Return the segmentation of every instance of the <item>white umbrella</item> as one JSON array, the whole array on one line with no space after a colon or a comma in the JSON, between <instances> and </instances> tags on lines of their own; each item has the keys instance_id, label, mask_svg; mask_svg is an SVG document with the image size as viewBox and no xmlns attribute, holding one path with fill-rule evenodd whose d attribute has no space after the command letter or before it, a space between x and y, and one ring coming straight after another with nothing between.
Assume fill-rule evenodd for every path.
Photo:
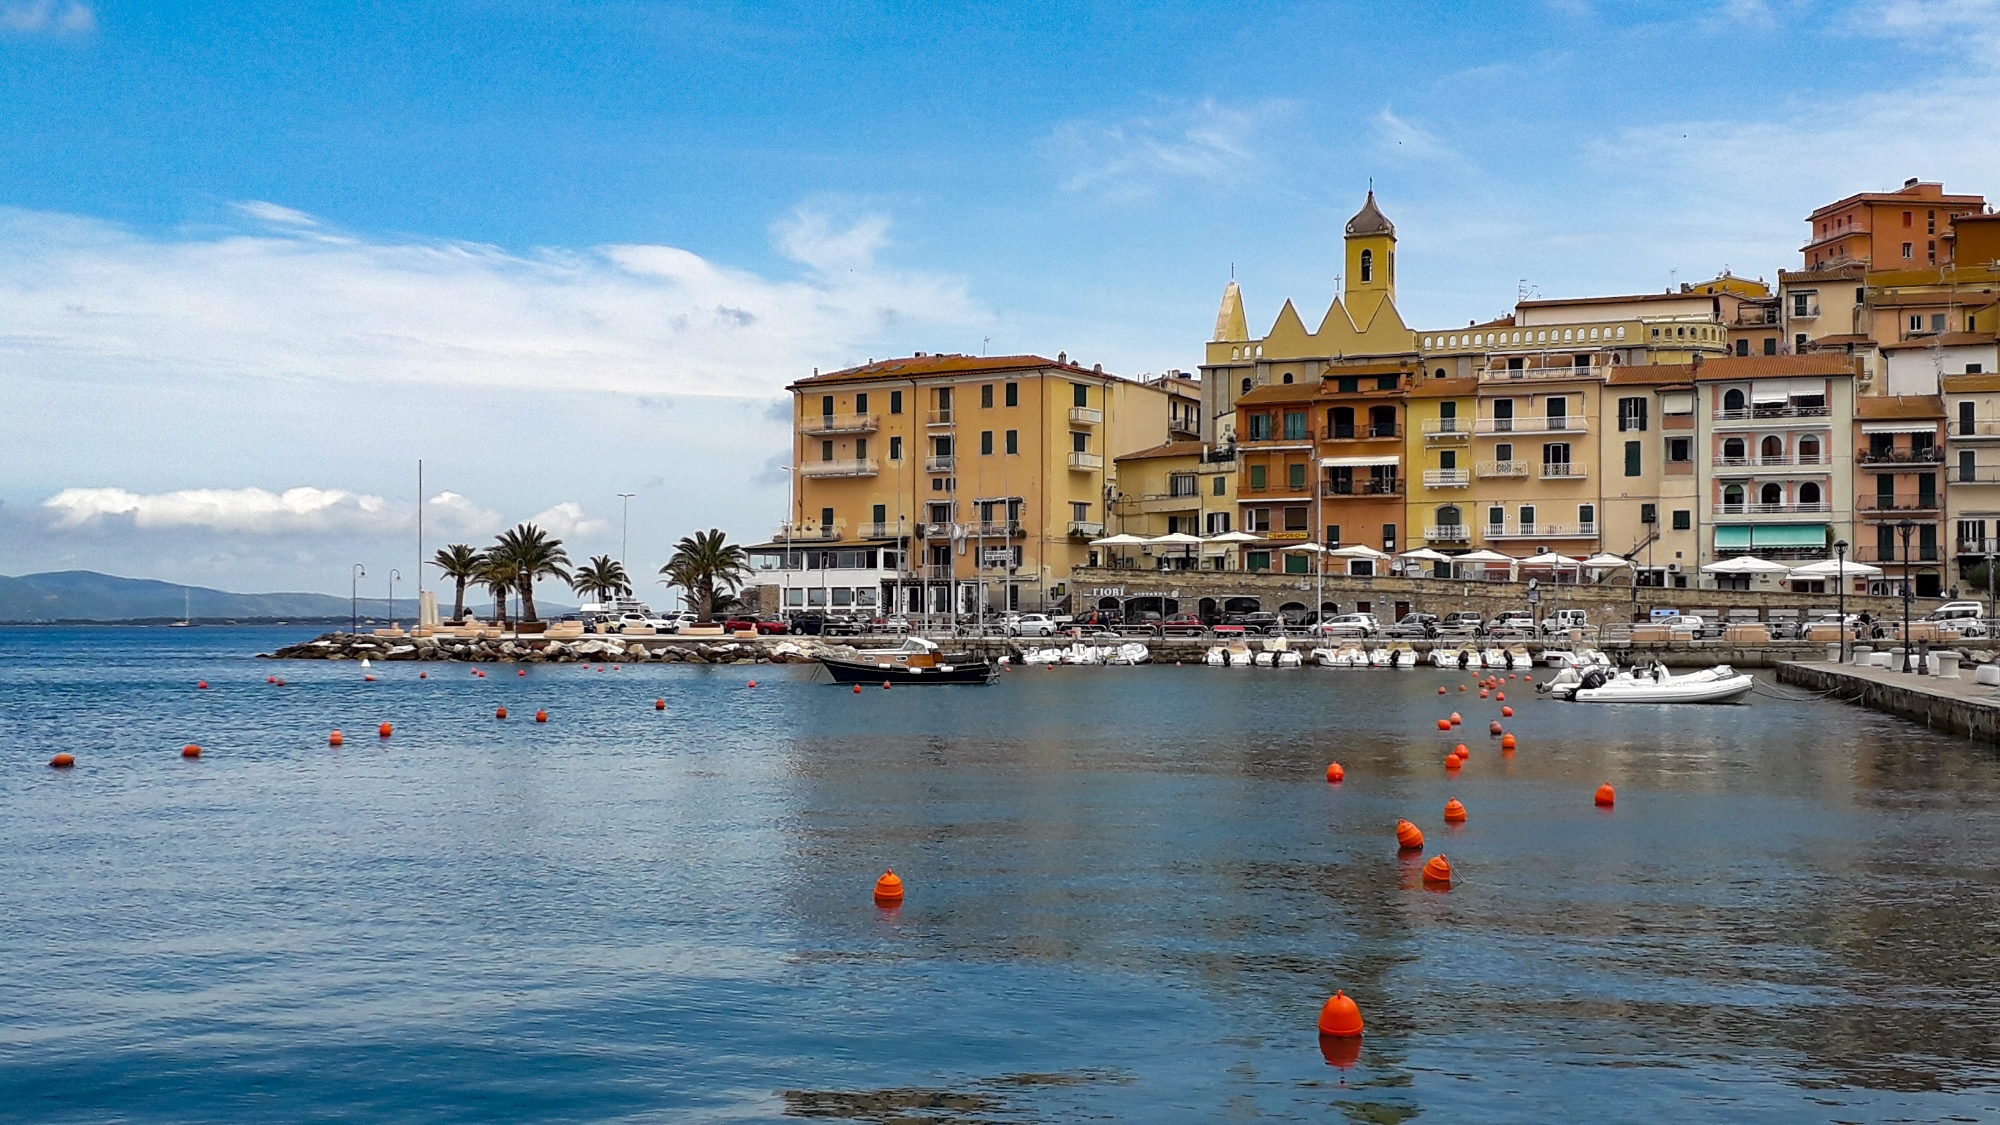
<instances>
[{"instance_id":1,"label":"white umbrella","mask_svg":"<svg viewBox=\"0 0 2000 1125\"><path fill-rule=\"evenodd\" d=\"M1574 567L1582 565L1580 560L1553 552L1545 552L1519 561L1520 565L1526 567Z\"/></svg>"},{"instance_id":2,"label":"white umbrella","mask_svg":"<svg viewBox=\"0 0 2000 1125\"><path fill-rule=\"evenodd\" d=\"M1392 557L1386 553L1363 544L1355 545L1336 549L1331 552L1334 556L1352 559L1385 560Z\"/></svg>"},{"instance_id":3,"label":"white umbrella","mask_svg":"<svg viewBox=\"0 0 2000 1125\"><path fill-rule=\"evenodd\" d=\"M1883 573L1882 569L1870 565L1836 558L1822 561L1791 569L1788 575L1793 578L1821 579L1830 577L1875 576Z\"/></svg>"},{"instance_id":4,"label":"white umbrella","mask_svg":"<svg viewBox=\"0 0 2000 1125\"><path fill-rule=\"evenodd\" d=\"M1213 544L1221 544L1225 545L1258 542L1261 538L1254 534L1241 531L1230 531L1208 537L1206 542Z\"/></svg>"},{"instance_id":5,"label":"white umbrella","mask_svg":"<svg viewBox=\"0 0 2000 1125\"><path fill-rule=\"evenodd\" d=\"M1594 569L1614 569L1631 567L1632 563L1624 557L1606 553L1602 553L1584 560L1582 566Z\"/></svg>"},{"instance_id":6,"label":"white umbrella","mask_svg":"<svg viewBox=\"0 0 2000 1125\"><path fill-rule=\"evenodd\" d=\"M1151 538L1146 542L1156 546L1197 546L1204 542L1201 538L1191 534L1176 532Z\"/></svg>"},{"instance_id":7,"label":"white umbrella","mask_svg":"<svg viewBox=\"0 0 2000 1125\"><path fill-rule=\"evenodd\" d=\"M1483 549L1452 557L1452 561L1456 563L1495 563L1512 564L1516 562L1514 558L1489 550Z\"/></svg>"},{"instance_id":8,"label":"white umbrella","mask_svg":"<svg viewBox=\"0 0 2000 1125\"><path fill-rule=\"evenodd\" d=\"M1704 573L1726 575L1742 575L1788 573L1792 570L1790 566L1745 555L1702 566L1700 570Z\"/></svg>"},{"instance_id":9,"label":"white umbrella","mask_svg":"<svg viewBox=\"0 0 2000 1125\"><path fill-rule=\"evenodd\" d=\"M1325 553L1328 549L1315 542L1304 542L1290 545L1283 548L1284 552L1289 553L1294 552L1316 554Z\"/></svg>"},{"instance_id":10,"label":"white umbrella","mask_svg":"<svg viewBox=\"0 0 2000 1125\"><path fill-rule=\"evenodd\" d=\"M1090 541L1089 545L1095 547L1123 547L1144 545L1149 541L1140 537L1128 534L1118 534L1107 537Z\"/></svg>"},{"instance_id":11,"label":"white umbrella","mask_svg":"<svg viewBox=\"0 0 2000 1125\"><path fill-rule=\"evenodd\" d=\"M1421 548L1403 552L1398 555L1399 558L1434 562L1441 561L1450 561L1453 557L1429 548Z\"/></svg>"}]
</instances>

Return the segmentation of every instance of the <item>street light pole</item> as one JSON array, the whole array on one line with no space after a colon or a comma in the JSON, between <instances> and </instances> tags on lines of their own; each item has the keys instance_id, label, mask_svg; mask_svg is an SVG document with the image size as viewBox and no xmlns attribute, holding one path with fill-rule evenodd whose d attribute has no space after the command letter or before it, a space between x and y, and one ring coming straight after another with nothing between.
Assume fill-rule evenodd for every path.
<instances>
[{"instance_id":1,"label":"street light pole","mask_svg":"<svg viewBox=\"0 0 2000 1125\"><path fill-rule=\"evenodd\" d=\"M627 552L629 521L629 500L634 497L636 493L619 493L622 503L621 528L621 544L620 565L624 568L627 564Z\"/></svg>"},{"instance_id":2,"label":"street light pole","mask_svg":"<svg viewBox=\"0 0 2000 1125\"><path fill-rule=\"evenodd\" d=\"M350 609L351 613L350 630L350 635L358 634L358 578L366 575L364 564L356 563L352 566L351 577L351 588Z\"/></svg>"},{"instance_id":3,"label":"street light pole","mask_svg":"<svg viewBox=\"0 0 2000 1125\"><path fill-rule=\"evenodd\" d=\"M396 622L394 608L396 585L400 578L400 572L392 567L390 574L391 592L389 597L388 612L391 627L396 628Z\"/></svg>"},{"instance_id":4,"label":"street light pole","mask_svg":"<svg viewBox=\"0 0 2000 1125\"><path fill-rule=\"evenodd\" d=\"M1845 556L1850 544L1845 539L1835 542L1837 561L1836 583L1838 599L1838 617L1840 632L1840 663L1845 664L1848 659L1848 639L1851 631L1844 610L1844 599L1847 580L1845 569Z\"/></svg>"},{"instance_id":5,"label":"street light pole","mask_svg":"<svg viewBox=\"0 0 2000 1125\"><path fill-rule=\"evenodd\" d=\"M1910 545L1915 526L1912 521L1905 519L1898 523L1897 528L1901 535L1905 568L1905 577L1901 592L1904 610L1902 641L1903 645L1903 671L1908 672L1914 649L1911 637L1911 610L1914 596L1910 576Z\"/></svg>"}]
</instances>

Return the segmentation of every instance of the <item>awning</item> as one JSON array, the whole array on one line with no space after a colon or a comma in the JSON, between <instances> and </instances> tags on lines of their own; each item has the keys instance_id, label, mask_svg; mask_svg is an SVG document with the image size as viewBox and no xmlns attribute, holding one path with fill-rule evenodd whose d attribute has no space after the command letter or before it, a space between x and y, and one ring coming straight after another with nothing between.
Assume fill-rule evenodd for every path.
<instances>
[{"instance_id":1,"label":"awning","mask_svg":"<svg viewBox=\"0 0 2000 1125\"><path fill-rule=\"evenodd\" d=\"M1748 549L1752 544L1752 529L1748 526L1718 526L1715 530L1714 545L1716 549Z\"/></svg>"},{"instance_id":2,"label":"awning","mask_svg":"<svg viewBox=\"0 0 2000 1125\"><path fill-rule=\"evenodd\" d=\"M1399 466L1401 458L1396 455L1358 456L1321 458L1320 463L1321 468L1351 467Z\"/></svg>"},{"instance_id":3,"label":"awning","mask_svg":"<svg viewBox=\"0 0 2000 1125\"><path fill-rule=\"evenodd\" d=\"M1752 545L1759 548L1822 548L1827 545L1826 526L1822 524L1800 524L1796 525L1756 525L1750 529Z\"/></svg>"},{"instance_id":4,"label":"awning","mask_svg":"<svg viewBox=\"0 0 2000 1125\"><path fill-rule=\"evenodd\" d=\"M1788 386L1781 382L1777 383L1761 382L1753 385L1750 396L1753 403L1760 404L1785 403L1789 398Z\"/></svg>"},{"instance_id":5,"label":"awning","mask_svg":"<svg viewBox=\"0 0 2000 1125\"><path fill-rule=\"evenodd\" d=\"M1936 433L1939 424L1934 421L1920 421L1918 422L1895 422L1863 423L1861 429L1864 434L1883 433L1887 434L1902 433Z\"/></svg>"}]
</instances>

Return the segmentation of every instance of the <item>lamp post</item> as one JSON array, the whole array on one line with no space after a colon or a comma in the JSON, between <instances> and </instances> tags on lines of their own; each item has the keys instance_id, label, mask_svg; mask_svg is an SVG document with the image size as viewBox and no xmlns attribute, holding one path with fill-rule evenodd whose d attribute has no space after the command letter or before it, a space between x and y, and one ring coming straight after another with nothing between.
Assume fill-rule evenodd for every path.
<instances>
[{"instance_id":1,"label":"lamp post","mask_svg":"<svg viewBox=\"0 0 2000 1125\"><path fill-rule=\"evenodd\" d=\"M400 578L400 572L392 567L390 574L391 591L389 596L388 611L391 628L397 628L394 609L396 585Z\"/></svg>"},{"instance_id":2,"label":"lamp post","mask_svg":"<svg viewBox=\"0 0 2000 1125\"><path fill-rule=\"evenodd\" d=\"M621 526L621 548L620 563L621 567L627 566L627 551L629 520L629 500L637 495L633 493L619 493L622 503Z\"/></svg>"},{"instance_id":3,"label":"lamp post","mask_svg":"<svg viewBox=\"0 0 2000 1125\"><path fill-rule=\"evenodd\" d=\"M351 578L351 588L350 609L351 613L350 630L351 635L358 634L358 579L366 574L364 564L356 563L352 565Z\"/></svg>"},{"instance_id":4,"label":"lamp post","mask_svg":"<svg viewBox=\"0 0 2000 1125\"><path fill-rule=\"evenodd\" d=\"M1844 611L1844 598L1847 581L1845 573L1845 556L1850 544L1844 539L1834 543L1837 559L1837 571L1835 576L1838 599L1838 619L1840 627L1840 663L1845 664L1848 659L1848 641L1851 631Z\"/></svg>"},{"instance_id":5,"label":"lamp post","mask_svg":"<svg viewBox=\"0 0 2000 1125\"><path fill-rule=\"evenodd\" d=\"M1905 572L1901 593L1904 610L1903 632L1902 632L1904 671L1908 671L1914 648L1911 638L1911 612L1914 596L1910 573L1910 543L1916 524L1905 518L1896 525L1902 539L1902 550ZM1920 665L1918 670L1921 675L1922 670Z\"/></svg>"}]
</instances>

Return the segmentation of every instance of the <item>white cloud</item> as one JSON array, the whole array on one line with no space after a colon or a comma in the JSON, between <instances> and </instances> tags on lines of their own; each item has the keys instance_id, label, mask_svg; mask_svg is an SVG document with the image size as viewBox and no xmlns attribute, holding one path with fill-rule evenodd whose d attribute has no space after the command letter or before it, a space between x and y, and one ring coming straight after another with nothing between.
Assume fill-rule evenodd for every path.
<instances>
[{"instance_id":1,"label":"white cloud","mask_svg":"<svg viewBox=\"0 0 2000 1125\"><path fill-rule=\"evenodd\" d=\"M398 534L415 529L415 504L337 489L297 487L278 493L259 488L180 490L146 495L115 487L67 488L41 502L50 528L59 532L120 526L148 533L194 531L253 536ZM455 493L444 492L426 504L426 527L440 535L490 535L504 525L501 517ZM564 504L550 510L581 514L576 504ZM586 530L589 522L573 517L566 526Z\"/></svg>"},{"instance_id":2,"label":"white cloud","mask_svg":"<svg viewBox=\"0 0 2000 1125\"><path fill-rule=\"evenodd\" d=\"M1174 179L1226 183L1246 177L1259 165L1258 142L1263 129L1289 109L1286 102L1269 101L1249 106L1226 106L1209 98L1187 107L1112 123L1078 120L1060 123L1043 144L1044 155L1058 167L1064 191L1097 193L1115 199L1144 198Z\"/></svg>"},{"instance_id":3,"label":"white cloud","mask_svg":"<svg viewBox=\"0 0 2000 1125\"><path fill-rule=\"evenodd\" d=\"M586 517L580 504L573 502L562 502L538 513L525 522L537 525L540 529L557 538L573 538L578 536L598 534L609 529L610 525L606 520Z\"/></svg>"},{"instance_id":4,"label":"white cloud","mask_svg":"<svg viewBox=\"0 0 2000 1125\"><path fill-rule=\"evenodd\" d=\"M96 29L95 13L89 6L75 0L60 4L55 0L19 0L0 5L0 28L19 33L85 34Z\"/></svg>"},{"instance_id":5,"label":"white cloud","mask_svg":"<svg viewBox=\"0 0 2000 1125\"><path fill-rule=\"evenodd\" d=\"M1996 63L1989 53L2000 40L2000 0L1875 0L1854 6L1847 15L1846 30L1857 37L1889 38L1910 47L1945 51L1983 62L1990 70Z\"/></svg>"},{"instance_id":6,"label":"white cloud","mask_svg":"<svg viewBox=\"0 0 2000 1125\"><path fill-rule=\"evenodd\" d=\"M802 267L803 277L785 281L722 266L676 247L636 244L518 254L479 244L366 238L332 230L302 212L258 200L237 206L261 224L255 232L218 237L150 238L116 224L64 215L0 209L0 363L20 372L63 378L145 383L297 380L769 398L810 369L891 350L887 334L909 325L972 325L988 320L955 279L884 268L875 257L886 240L888 220L869 216L843 228L811 212L798 213L772 231L779 248Z\"/></svg>"},{"instance_id":7,"label":"white cloud","mask_svg":"<svg viewBox=\"0 0 2000 1125\"><path fill-rule=\"evenodd\" d=\"M1377 133L1382 149L1388 154L1404 159L1421 162L1457 162L1463 158L1433 133L1398 115L1386 107L1376 117Z\"/></svg>"}]
</instances>

